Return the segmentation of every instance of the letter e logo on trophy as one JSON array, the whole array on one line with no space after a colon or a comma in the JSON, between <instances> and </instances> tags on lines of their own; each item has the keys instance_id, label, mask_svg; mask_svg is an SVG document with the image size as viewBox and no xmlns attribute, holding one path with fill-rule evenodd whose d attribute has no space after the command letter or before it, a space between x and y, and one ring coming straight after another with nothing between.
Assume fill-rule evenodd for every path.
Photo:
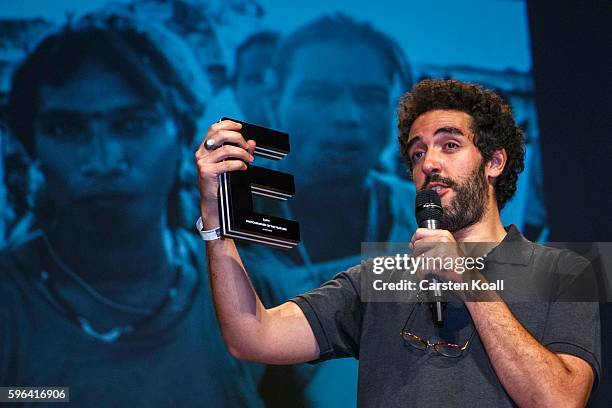
<instances>
[{"instance_id":1,"label":"letter e logo on trophy","mask_svg":"<svg viewBox=\"0 0 612 408\"><path fill-rule=\"evenodd\" d=\"M294 177L290 174L256 166L249 165L247 170L224 173L219 176L219 206L221 225L221 236L261 243L280 248L289 249L295 247L300 241L299 222L270 215L254 212L253 194L264 196L279 200L287 200L295 194ZM221 120L231 120L242 124L241 132L246 140L254 140L257 144L253 155L275 160L279 160L285 157L290 151L289 140L289 134L225 117Z\"/></svg>"}]
</instances>

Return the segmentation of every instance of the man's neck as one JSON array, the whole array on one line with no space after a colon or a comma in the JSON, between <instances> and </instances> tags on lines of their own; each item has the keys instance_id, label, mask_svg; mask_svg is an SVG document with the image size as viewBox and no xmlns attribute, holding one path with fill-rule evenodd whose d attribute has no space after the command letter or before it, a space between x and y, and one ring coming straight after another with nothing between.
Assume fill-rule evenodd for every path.
<instances>
[{"instance_id":1,"label":"man's neck","mask_svg":"<svg viewBox=\"0 0 612 408\"><path fill-rule=\"evenodd\" d=\"M46 228L45 231L50 251L56 254L55 262L49 267L58 267L60 271L54 278L59 296L78 311L80 315L92 322L96 330L107 330L120 324L126 324L134 319L133 315L108 305L101 297L118 304L152 310L161 304L168 295L168 290L177 276L179 270L173 267L166 246L164 236L169 236L169 231L164 217L148 217L146 224L142 218L134 222L127 220L116 220L110 227L102 225L96 226L91 223L80 224L65 217L58 217L54 227ZM103 224L101 220L97 219L93 223ZM75 278L72 274L76 274L80 278Z\"/></svg>"},{"instance_id":2,"label":"man's neck","mask_svg":"<svg viewBox=\"0 0 612 408\"><path fill-rule=\"evenodd\" d=\"M501 221L498 208L495 199L490 197L487 206L487 210L480 221L463 229L453 232L453 236L457 242L497 243L501 242L506 235L506 232Z\"/></svg>"},{"instance_id":3,"label":"man's neck","mask_svg":"<svg viewBox=\"0 0 612 408\"><path fill-rule=\"evenodd\" d=\"M93 284L97 282L106 284L113 283L133 284L139 281L154 279L166 274L170 267L170 262L164 242L164 233L167 229L164 216L146 223L146 228L138 228L133 225L124 227L120 222L115 223L112 234L102 232L108 228L91 229L92 225L84 226L69 220L62 223L60 219L54 226L45 231L53 251L61 261L74 272Z\"/></svg>"}]
</instances>

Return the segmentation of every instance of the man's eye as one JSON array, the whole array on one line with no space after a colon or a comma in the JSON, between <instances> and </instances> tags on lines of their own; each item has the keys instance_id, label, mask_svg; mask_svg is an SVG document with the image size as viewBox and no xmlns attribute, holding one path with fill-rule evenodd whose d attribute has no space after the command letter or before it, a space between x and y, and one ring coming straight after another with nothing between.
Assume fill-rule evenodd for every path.
<instances>
[{"instance_id":1,"label":"man's eye","mask_svg":"<svg viewBox=\"0 0 612 408\"><path fill-rule=\"evenodd\" d=\"M333 95L329 92L323 89L317 88L318 89L312 88L302 88L297 91L297 97L312 99L326 99L326 97L332 97Z\"/></svg>"},{"instance_id":2,"label":"man's eye","mask_svg":"<svg viewBox=\"0 0 612 408\"><path fill-rule=\"evenodd\" d=\"M453 142L448 142L443 146L448 149L455 149L459 147L459 145L457 143Z\"/></svg>"},{"instance_id":3,"label":"man's eye","mask_svg":"<svg viewBox=\"0 0 612 408\"><path fill-rule=\"evenodd\" d=\"M354 94L354 98L364 105L375 106L386 106L389 102L389 96L387 91L376 89L366 89L364 90L357 90Z\"/></svg>"},{"instance_id":4,"label":"man's eye","mask_svg":"<svg viewBox=\"0 0 612 408\"><path fill-rule=\"evenodd\" d=\"M59 138L57 139L75 138L79 136L86 131L85 127L78 123L78 121L73 122L51 123L45 124L42 128L43 133L52 137Z\"/></svg>"},{"instance_id":5,"label":"man's eye","mask_svg":"<svg viewBox=\"0 0 612 408\"><path fill-rule=\"evenodd\" d=\"M245 81L247 84L254 85L258 85L263 83L264 82L264 78L262 74L254 74L252 75L248 75L245 77Z\"/></svg>"},{"instance_id":6,"label":"man's eye","mask_svg":"<svg viewBox=\"0 0 612 408\"><path fill-rule=\"evenodd\" d=\"M128 133L145 130L149 128L151 124L149 120L146 118L133 117L135 118L129 118L118 120L112 125L115 131L123 133Z\"/></svg>"},{"instance_id":7,"label":"man's eye","mask_svg":"<svg viewBox=\"0 0 612 408\"><path fill-rule=\"evenodd\" d=\"M412 162L414 163L421 159L424 155L424 152L422 151L415 151L411 156Z\"/></svg>"}]
</instances>

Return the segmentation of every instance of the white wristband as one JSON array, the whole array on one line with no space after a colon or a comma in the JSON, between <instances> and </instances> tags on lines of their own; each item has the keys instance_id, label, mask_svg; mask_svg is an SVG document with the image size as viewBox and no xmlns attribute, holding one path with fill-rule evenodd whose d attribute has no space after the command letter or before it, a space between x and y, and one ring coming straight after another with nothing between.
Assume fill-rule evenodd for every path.
<instances>
[{"instance_id":1,"label":"white wristband","mask_svg":"<svg viewBox=\"0 0 612 408\"><path fill-rule=\"evenodd\" d=\"M215 240L221 238L221 232L219 227L209 230L205 230L203 224L202 218L200 217L199 217L196 223L196 227L201 237L204 241L210 241Z\"/></svg>"}]
</instances>

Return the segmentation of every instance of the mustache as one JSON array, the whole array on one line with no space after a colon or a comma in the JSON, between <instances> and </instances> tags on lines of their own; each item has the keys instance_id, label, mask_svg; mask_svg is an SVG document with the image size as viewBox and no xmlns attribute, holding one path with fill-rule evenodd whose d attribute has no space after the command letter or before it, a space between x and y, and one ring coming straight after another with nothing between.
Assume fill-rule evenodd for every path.
<instances>
[{"instance_id":1,"label":"mustache","mask_svg":"<svg viewBox=\"0 0 612 408\"><path fill-rule=\"evenodd\" d=\"M442 183L446 185L451 188L455 187L457 184L455 181L449 178L443 177L439 174L438 173L434 173L427 176L422 186L421 185L421 190L425 188L429 183L436 182Z\"/></svg>"}]
</instances>

